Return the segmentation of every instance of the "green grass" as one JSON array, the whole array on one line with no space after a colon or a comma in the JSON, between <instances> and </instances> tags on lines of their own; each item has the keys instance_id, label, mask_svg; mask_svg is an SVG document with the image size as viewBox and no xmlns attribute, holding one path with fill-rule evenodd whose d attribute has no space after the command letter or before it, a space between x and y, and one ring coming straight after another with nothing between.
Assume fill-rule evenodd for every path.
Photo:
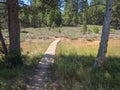
<instances>
[{"instance_id":1,"label":"green grass","mask_svg":"<svg viewBox=\"0 0 120 90\"><path fill-rule=\"evenodd\" d=\"M48 30L47 26L45 29L45 27L43 28L39 28L33 29L35 28L28 28L24 30L27 32L29 32L27 33L26 32L26 37L23 38L31 38L29 39L33 38L31 39L36 38L34 39L38 38L42 38L57 37L63 37L72 38L76 38L77 36L77 39L80 35L80 27L68 27L58 28L60 27ZM28 34L29 33L29 35Z\"/></svg>"},{"instance_id":2,"label":"green grass","mask_svg":"<svg viewBox=\"0 0 120 90\"><path fill-rule=\"evenodd\" d=\"M97 70L93 70L92 66L95 58L98 47L98 43L96 44L88 44L81 42L75 43L77 42L73 42L79 38L86 39L88 40L86 41L92 41L96 40L96 37L100 37L101 30L101 26L92 25L88 25L88 29L93 30L94 27L98 27L100 31L98 34L92 33L84 35L81 33L82 27L83 26L75 27L63 27L59 28L59 27L49 30L47 27L39 28L29 28L21 29L21 45L23 57L24 65L21 67L19 66L13 69L10 69L6 68L6 65L3 58L0 61L0 90L14 90L18 89L25 90L26 88L25 81L26 81L25 77L29 74L28 72L34 68L39 61L41 57L52 40L47 39L53 37L62 37L69 38L73 41L70 44L66 41L61 42L58 47L57 49L55 65L52 69L52 75L54 79L59 78L58 86L59 85L57 90L85 90L87 89L96 90L101 87L102 87L103 83L105 83L103 79L107 77L107 81L108 85L105 84L107 89L108 86L112 86L115 90L118 90L114 87L119 88L119 81L116 84L116 80L120 80L119 75L119 63L120 57L119 59L120 51L120 44L118 40L117 42L111 41L110 46L108 51L107 56L108 57L105 62L106 67L105 65L102 69L95 71ZM112 29L112 34L109 35L114 39L118 38L120 38L120 31L115 31L114 33ZM3 34L6 41L7 42L8 38L8 34L7 30L3 30ZM52 85L50 88L52 88L51 90L53 90ZM103 78L102 74L103 75L105 76ZM42 41L38 40L42 39ZM114 67L113 69L110 67ZM94 87L96 84L96 88ZM95 72L92 74L90 73Z\"/></svg>"},{"instance_id":3,"label":"green grass","mask_svg":"<svg viewBox=\"0 0 120 90\"><path fill-rule=\"evenodd\" d=\"M74 40L75 39L82 38L86 37L84 38L90 38L99 37L101 33L102 27L103 26L91 25L86 26L88 27L88 33L85 35L83 35L81 31L82 29L82 24L81 26L75 27L59 27L51 28L49 31L48 27L36 28L25 28L25 32L26 32L28 33L23 33L24 29L21 29L21 34L22 38L21 36L21 41L23 41L27 38L28 39L39 39L43 38L44 39L52 37L64 37L69 38ZM120 32L118 31L113 32L112 30L110 37L120 37ZM89 33L89 31L90 31L92 32ZM98 30L96 30L97 27ZM98 32L99 29L99 34ZM95 31L94 29L95 28Z\"/></svg>"},{"instance_id":4,"label":"green grass","mask_svg":"<svg viewBox=\"0 0 120 90\"><path fill-rule=\"evenodd\" d=\"M48 27L36 28L21 28L21 41L24 41L26 39L42 39L40 38L46 39L52 37L64 37L69 38L75 40L73 39L84 38L84 37L87 38L99 37L102 29L102 26L94 25L87 25L87 28L88 30L86 35L83 35L81 31L82 31L82 25L81 25L77 27L59 27L51 28L50 31ZM111 28L111 33L110 37L119 37L120 39L120 31L115 31L112 29ZM7 40L8 40L8 33L7 29L6 29L2 31L3 33L4 38ZM99 33L97 32L99 29ZM95 29L97 28L98 30Z\"/></svg>"},{"instance_id":5,"label":"green grass","mask_svg":"<svg viewBox=\"0 0 120 90\"><path fill-rule=\"evenodd\" d=\"M5 68L1 67L3 68L0 72L0 90L12 90L16 89L25 90L26 86L25 85L25 79L24 81L25 77L26 73L25 74L25 69L24 68L26 67L17 67L13 69L9 69L4 67Z\"/></svg>"},{"instance_id":6,"label":"green grass","mask_svg":"<svg viewBox=\"0 0 120 90\"><path fill-rule=\"evenodd\" d=\"M21 44L22 48L22 58L24 65L11 68L8 68L6 63L3 57L2 59L1 57L0 62L0 90L27 90L26 85L27 76L28 76L33 73L31 72L36 66L40 60L43 54L46 50L49 45L53 40L38 40L37 42L33 40L29 40L31 41L22 42Z\"/></svg>"},{"instance_id":7,"label":"green grass","mask_svg":"<svg viewBox=\"0 0 120 90\"><path fill-rule=\"evenodd\" d=\"M81 45L77 44L76 46L76 42L72 40L70 41L65 40L60 43L59 44L57 48L57 52L55 60L55 64L52 69L52 74L54 71L54 76L57 78L53 80L55 80L58 82L58 86L59 88L55 87L59 90L110 90L114 89L115 90L119 90L120 88L120 54L117 53L120 53L120 46L116 44L118 42L116 41L108 43L113 45L109 45L107 56L107 57L104 62L104 65L100 68L97 69L93 68L93 65L94 61L97 51L98 45L94 44L90 44L86 45L86 44ZM90 41L89 43L91 43ZM52 90L51 88L50 90ZM52 86L51 87L52 89Z\"/></svg>"}]
</instances>

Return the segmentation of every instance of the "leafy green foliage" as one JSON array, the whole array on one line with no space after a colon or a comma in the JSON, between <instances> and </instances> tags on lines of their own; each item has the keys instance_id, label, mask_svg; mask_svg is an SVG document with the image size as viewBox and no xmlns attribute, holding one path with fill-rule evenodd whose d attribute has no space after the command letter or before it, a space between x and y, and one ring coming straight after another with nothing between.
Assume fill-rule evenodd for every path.
<instances>
[{"instance_id":1,"label":"leafy green foliage","mask_svg":"<svg viewBox=\"0 0 120 90\"><path fill-rule=\"evenodd\" d=\"M112 10L113 10L112 13L113 11L112 16L112 22L111 23L115 30L116 29L120 29L119 25L120 27L120 1L118 0L114 0L114 4Z\"/></svg>"},{"instance_id":2,"label":"leafy green foliage","mask_svg":"<svg viewBox=\"0 0 120 90\"><path fill-rule=\"evenodd\" d=\"M92 32L97 34L97 32L98 34L100 30L99 29L97 26L94 26Z\"/></svg>"},{"instance_id":3,"label":"leafy green foliage","mask_svg":"<svg viewBox=\"0 0 120 90\"><path fill-rule=\"evenodd\" d=\"M52 11L48 13L47 16L47 23L48 27L51 27L53 23L54 19L53 21L54 17L53 19L54 15Z\"/></svg>"},{"instance_id":4,"label":"leafy green foliage","mask_svg":"<svg viewBox=\"0 0 120 90\"><path fill-rule=\"evenodd\" d=\"M24 27L31 27L31 26L35 28L38 27L45 26L49 26L50 28L53 23L54 21L56 25L59 26L60 26L60 25L62 22L61 13L58 7L59 6L59 2L62 2L58 0L53 3L48 3L52 1L48 1L40 0L42 1L38 0L32 0L31 3L31 5L22 5L24 6L19 8L21 8L19 15L20 20L21 22L21 26Z\"/></svg>"},{"instance_id":5,"label":"leafy green foliage","mask_svg":"<svg viewBox=\"0 0 120 90\"><path fill-rule=\"evenodd\" d=\"M83 28L82 31L84 35L87 31L87 25L85 21L83 24Z\"/></svg>"},{"instance_id":6,"label":"leafy green foliage","mask_svg":"<svg viewBox=\"0 0 120 90\"><path fill-rule=\"evenodd\" d=\"M86 25L87 24L98 25L102 25L103 23L105 8L105 1L101 0L102 1L96 0L91 0L91 1L89 4L87 0L55 0L53 4L52 2L51 4L52 0L47 1L41 0L32 0L32 4L30 6L28 5L24 5L23 7L19 7L21 8L19 15L21 23L22 26L26 26L28 27L33 26L31 27L37 26L35 27L47 26L48 23L46 22L56 22L54 23L58 26L60 26L60 24L67 25L71 25L75 26L79 24L84 24L84 21L86 21ZM114 7L113 5L112 21L112 25L115 29L119 29L119 1L117 0L115 0ZM47 12L51 12L52 10L54 19L48 19L50 13ZM86 18L86 20L85 19L82 15L86 13L86 15L84 15ZM64 7L64 11L63 9Z\"/></svg>"},{"instance_id":7,"label":"leafy green foliage","mask_svg":"<svg viewBox=\"0 0 120 90\"><path fill-rule=\"evenodd\" d=\"M112 33L115 33L115 29L110 29L111 34Z\"/></svg>"}]
</instances>

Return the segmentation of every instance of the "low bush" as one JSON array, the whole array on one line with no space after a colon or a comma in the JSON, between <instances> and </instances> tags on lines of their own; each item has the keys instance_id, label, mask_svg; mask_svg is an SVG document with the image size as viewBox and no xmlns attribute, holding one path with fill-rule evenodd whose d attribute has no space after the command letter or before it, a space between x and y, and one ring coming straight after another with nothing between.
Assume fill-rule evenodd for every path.
<instances>
[{"instance_id":1,"label":"low bush","mask_svg":"<svg viewBox=\"0 0 120 90\"><path fill-rule=\"evenodd\" d=\"M99 32L99 28L96 26L94 26L92 30L93 33L98 34Z\"/></svg>"},{"instance_id":2,"label":"low bush","mask_svg":"<svg viewBox=\"0 0 120 90\"><path fill-rule=\"evenodd\" d=\"M115 33L115 29L110 29L111 34L112 33Z\"/></svg>"}]
</instances>

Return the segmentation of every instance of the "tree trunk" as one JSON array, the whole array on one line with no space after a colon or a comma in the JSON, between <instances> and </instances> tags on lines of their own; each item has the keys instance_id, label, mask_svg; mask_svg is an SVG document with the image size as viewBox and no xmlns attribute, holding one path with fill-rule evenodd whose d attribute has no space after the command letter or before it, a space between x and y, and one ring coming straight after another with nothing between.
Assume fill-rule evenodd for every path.
<instances>
[{"instance_id":1,"label":"tree trunk","mask_svg":"<svg viewBox=\"0 0 120 90\"><path fill-rule=\"evenodd\" d=\"M111 16L112 8L113 0L107 0L106 3L106 9L105 13L103 26L102 31L101 39L98 52L97 56L94 63L94 67L100 67L102 65L107 52L108 41L110 29Z\"/></svg>"},{"instance_id":2,"label":"tree trunk","mask_svg":"<svg viewBox=\"0 0 120 90\"><path fill-rule=\"evenodd\" d=\"M8 28L9 34L10 44L9 49L11 58L9 62L14 65L17 64L21 64L22 62L21 58L20 43L20 28L18 16L18 0L7 0L8 4Z\"/></svg>"}]
</instances>

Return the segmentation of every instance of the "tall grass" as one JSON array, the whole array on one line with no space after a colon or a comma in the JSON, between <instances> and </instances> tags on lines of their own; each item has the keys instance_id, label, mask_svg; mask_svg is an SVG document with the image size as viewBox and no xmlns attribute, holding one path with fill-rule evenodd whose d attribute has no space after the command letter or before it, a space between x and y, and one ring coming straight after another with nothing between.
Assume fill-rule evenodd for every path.
<instances>
[{"instance_id":1,"label":"tall grass","mask_svg":"<svg viewBox=\"0 0 120 90\"><path fill-rule=\"evenodd\" d=\"M22 58L24 65L22 66L18 66L14 68L7 68L6 62L5 62L4 58L1 58L0 63L0 90L27 90L26 85L27 75L32 74L32 72L31 72L36 66L40 60L42 55L43 55L45 51L49 45L52 41L53 40L40 40L34 41L36 40L31 40L29 41L23 42L21 43L22 53Z\"/></svg>"},{"instance_id":2,"label":"tall grass","mask_svg":"<svg viewBox=\"0 0 120 90\"><path fill-rule=\"evenodd\" d=\"M77 42L73 40L72 41L68 40L64 40L59 44L57 48L57 52L55 60L55 64L53 68L54 68L54 72L56 79L60 78L57 81L59 85L60 90L119 90L120 88L120 55L117 53L120 53L120 47L118 44L114 44L118 41L111 42L110 40L109 45L107 56L107 58L105 59L103 67L97 69L93 68L93 63L97 52L98 44L99 43L88 42L84 44L76 44ZM117 45L119 46L118 47L116 47ZM113 44L111 45L110 45L111 43ZM79 43L79 40L78 41ZM117 51L116 49L117 48Z\"/></svg>"}]
</instances>

